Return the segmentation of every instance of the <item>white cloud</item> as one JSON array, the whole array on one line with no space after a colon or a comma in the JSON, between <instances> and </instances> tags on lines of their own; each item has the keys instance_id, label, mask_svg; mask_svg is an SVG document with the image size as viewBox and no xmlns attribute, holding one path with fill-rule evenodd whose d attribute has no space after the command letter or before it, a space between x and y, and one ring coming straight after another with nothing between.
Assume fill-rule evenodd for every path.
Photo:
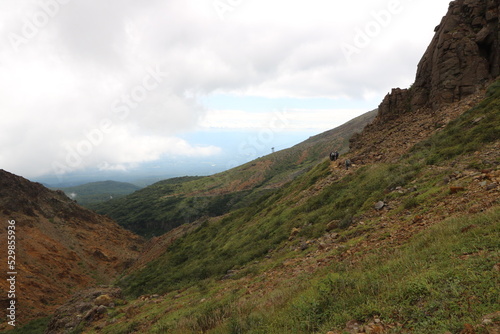
<instances>
[{"instance_id":1,"label":"white cloud","mask_svg":"<svg viewBox=\"0 0 500 334\"><path fill-rule=\"evenodd\" d=\"M242 130L255 130L267 128L277 128L281 131L310 130L314 130L319 132L331 129L367 112L365 109L337 109L333 110L303 109L288 109L271 113L261 112L248 112L240 110L215 110L208 112L206 116L200 124L202 128L209 129Z\"/></svg>"},{"instance_id":2,"label":"white cloud","mask_svg":"<svg viewBox=\"0 0 500 334\"><path fill-rule=\"evenodd\" d=\"M392 87L411 84L417 63L447 7L448 0L376 0L334 2L330 0L286 1L243 0L231 3L233 7L221 20L211 1L199 0L146 1L122 0L101 1L97 0L20 0L0 2L0 108L0 166L30 177L52 172L52 162L64 160L68 153L65 145L78 145L89 131L98 128L103 120L110 120L117 130L107 135L104 141L83 158L78 168L102 166L103 160L111 168L121 169L165 156L217 155L221 148L197 145L178 139L181 134L201 127L237 128L262 126L273 115L245 113L243 105L232 112L208 111L198 102L200 98L216 93L273 97L317 97L361 99L385 95ZM373 12L380 13L397 1L402 8L401 12L391 16L389 23L347 62L340 46L344 43L354 43L358 31L374 20ZM294 110L292 127L319 128L321 120L342 112L338 110L318 111ZM157 87L144 89L144 79L157 67L163 73Z\"/></svg>"}]
</instances>

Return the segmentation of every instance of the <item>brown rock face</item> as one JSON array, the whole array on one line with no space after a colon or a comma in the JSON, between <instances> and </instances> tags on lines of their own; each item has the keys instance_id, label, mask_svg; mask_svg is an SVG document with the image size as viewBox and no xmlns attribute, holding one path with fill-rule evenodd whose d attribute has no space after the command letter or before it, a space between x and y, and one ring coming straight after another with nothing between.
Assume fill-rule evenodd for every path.
<instances>
[{"instance_id":1,"label":"brown rock face","mask_svg":"<svg viewBox=\"0 0 500 334\"><path fill-rule=\"evenodd\" d=\"M387 95L379 107L379 113L376 118L377 120L381 118L385 121L399 117L401 114L412 110L411 99L411 95L408 89L394 88L391 93Z\"/></svg>"},{"instance_id":2,"label":"brown rock face","mask_svg":"<svg viewBox=\"0 0 500 334\"><path fill-rule=\"evenodd\" d=\"M500 75L500 47L499 22L500 0L456 0L451 3L447 14L436 28L436 33L430 45L419 63L415 82L411 89L396 89L386 96L379 108L378 122L389 120L404 112L415 110L424 107L436 110L443 105L459 101L475 92L486 83Z\"/></svg>"}]
</instances>

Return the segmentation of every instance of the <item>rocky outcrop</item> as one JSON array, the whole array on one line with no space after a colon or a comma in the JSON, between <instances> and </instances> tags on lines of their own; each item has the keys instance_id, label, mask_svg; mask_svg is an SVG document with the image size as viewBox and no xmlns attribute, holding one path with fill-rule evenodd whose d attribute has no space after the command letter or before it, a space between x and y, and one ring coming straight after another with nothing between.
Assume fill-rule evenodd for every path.
<instances>
[{"instance_id":1,"label":"rocky outcrop","mask_svg":"<svg viewBox=\"0 0 500 334\"><path fill-rule=\"evenodd\" d=\"M499 22L500 0L456 0L451 3L447 14L435 30L436 34L419 64L414 85L409 89L396 89L386 96L379 108L378 122L390 120L407 111L415 111L421 108L429 108L436 110L443 105L459 101L468 96L473 94L487 83L500 75L500 49Z\"/></svg>"},{"instance_id":2,"label":"rocky outcrop","mask_svg":"<svg viewBox=\"0 0 500 334\"><path fill-rule=\"evenodd\" d=\"M408 89L394 88L391 93L387 95L379 107L379 112L376 119L383 118L385 121L399 117L403 113L411 111L412 107L411 102L411 95Z\"/></svg>"},{"instance_id":3,"label":"rocky outcrop","mask_svg":"<svg viewBox=\"0 0 500 334\"><path fill-rule=\"evenodd\" d=\"M124 302L121 289L117 288L103 286L103 287L94 288L77 292L70 301L58 308L54 314L44 334L66 334L79 332L83 324L98 320L104 317L108 310L114 308L117 302L122 304L126 303Z\"/></svg>"}]
</instances>

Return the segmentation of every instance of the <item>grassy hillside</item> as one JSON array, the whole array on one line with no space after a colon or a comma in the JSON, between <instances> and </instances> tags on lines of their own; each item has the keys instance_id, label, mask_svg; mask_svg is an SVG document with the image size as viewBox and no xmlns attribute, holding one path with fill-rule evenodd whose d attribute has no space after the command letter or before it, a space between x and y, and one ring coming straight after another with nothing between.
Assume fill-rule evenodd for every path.
<instances>
[{"instance_id":1,"label":"grassy hillside","mask_svg":"<svg viewBox=\"0 0 500 334\"><path fill-rule=\"evenodd\" d=\"M140 189L140 188L132 184L128 183L112 181L104 181L102 182L94 182L72 187L58 188L54 188L56 189L64 191L66 195L76 200L81 206L89 207L95 204L108 201L113 198L119 198L130 194Z\"/></svg>"},{"instance_id":2,"label":"grassy hillside","mask_svg":"<svg viewBox=\"0 0 500 334\"><path fill-rule=\"evenodd\" d=\"M482 214L445 220L414 236L400 248L373 250L358 262L339 261L319 269L312 273L305 269L297 270L290 265L297 259L283 256L247 266L247 271L225 281L206 280L200 281L188 288L173 291L157 299L138 299L125 308L112 311L108 316L114 324L106 326L102 333L125 333L133 329L150 333L260 333L264 334L299 333L325 333L333 329L343 329L346 323L354 320L371 327L374 331L383 329L390 333L460 333L467 324L480 324L483 317L500 309L499 290L500 282L498 273L492 269L500 255L500 213L498 209ZM121 315L131 309L135 309L135 315L127 317ZM98 333L89 329L88 333Z\"/></svg>"},{"instance_id":3,"label":"grassy hillside","mask_svg":"<svg viewBox=\"0 0 500 334\"><path fill-rule=\"evenodd\" d=\"M120 320L119 312L109 316L117 323L106 327L105 333L124 333L132 328L153 333L323 333L330 330L342 329L350 319L370 327L397 333L458 333L468 326L487 333L487 326L496 326L498 315L487 325L481 323L483 317L500 310L498 263L500 255L499 167L500 111L500 84L491 87L486 99L430 138L416 146L396 164L375 163L346 171L326 161L299 176L291 183L249 205L219 219L209 219L195 230L174 242L163 254L143 268L121 279L120 284L128 296L135 297L146 294L161 294L153 304L140 299L133 304L138 314ZM375 210L374 204L383 201L384 207Z\"/></svg>"},{"instance_id":4,"label":"grassy hillside","mask_svg":"<svg viewBox=\"0 0 500 334\"><path fill-rule=\"evenodd\" d=\"M335 129L311 138L306 141L291 148L274 153L228 171L207 177L192 177L178 178L162 181L123 198L92 206L99 213L109 215L123 226L143 236L148 236L160 235L182 224L192 222L203 217L210 217L219 216L236 209L245 207L256 200L273 192L307 171L326 158L331 150L338 150L343 153L348 150L349 139L354 133L359 132L375 117L376 112L372 111L353 120Z\"/></svg>"},{"instance_id":5,"label":"grassy hillside","mask_svg":"<svg viewBox=\"0 0 500 334\"><path fill-rule=\"evenodd\" d=\"M83 333L263 333L354 333L357 328L369 333L496 333L500 328L500 188L500 83L491 87L485 100L415 146L395 163L375 162L347 169L325 160L296 176L294 180L250 204L217 218L205 218L181 232L177 229L152 242L144 255L154 259L118 280L127 300L118 299L100 316L80 323L78 330ZM196 191L196 182L207 182L208 178L182 178L165 181L156 185L165 195ZM236 170L251 179L251 164ZM204 192L220 189L207 183Z\"/></svg>"}]
</instances>

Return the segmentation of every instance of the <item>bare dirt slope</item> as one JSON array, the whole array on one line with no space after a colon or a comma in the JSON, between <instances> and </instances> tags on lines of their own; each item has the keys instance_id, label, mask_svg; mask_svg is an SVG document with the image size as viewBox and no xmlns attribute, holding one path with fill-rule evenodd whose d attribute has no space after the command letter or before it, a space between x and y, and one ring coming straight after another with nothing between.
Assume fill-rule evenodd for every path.
<instances>
[{"instance_id":1,"label":"bare dirt slope","mask_svg":"<svg viewBox=\"0 0 500 334\"><path fill-rule=\"evenodd\" d=\"M110 219L96 214L79 206L61 192L51 191L40 184L31 182L19 176L0 170L0 241L2 258L0 268L1 273L11 272L7 267L7 227L10 222L15 221L15 271L17 272L16 291L18 309L17 320L24 323L28 320L48 315L64 302L76 291L94 285L111 283L113 279L135 260L142 246L142 239L128 231L123 229ZM0 298L1 307L6 308L9 301L4 293ZM7 291L7 280L0 280L0 290Z\"/></svg>"}]
</instances>

